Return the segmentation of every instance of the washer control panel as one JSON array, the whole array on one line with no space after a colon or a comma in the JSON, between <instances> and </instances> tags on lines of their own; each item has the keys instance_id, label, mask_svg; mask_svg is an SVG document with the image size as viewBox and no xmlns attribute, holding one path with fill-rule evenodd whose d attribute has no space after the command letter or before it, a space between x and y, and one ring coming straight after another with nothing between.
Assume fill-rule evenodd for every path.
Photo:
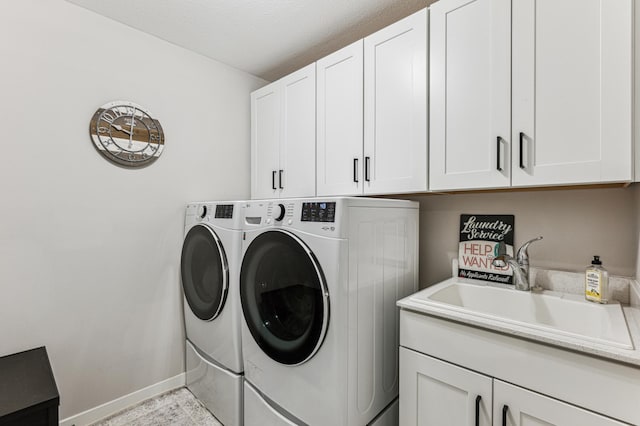
<instances>
[{"instance_id":1,"label":"washer control panel","mask_svg":"<svg viewBox=\"0 0 640 426\"><path fill-rule=\"evenodd\" d=\"M335 222L335 218L336 202L304 202L302 205L301 222Z\"/></svg>"},{"instance_id":2,"label":"washer control panel","mask_svg":"<svg viewBox=\"0 0 640 426\"><path fill-rule=\"evenodd\" d=\"M234 208L233 204L217 204L215 210L215 218L222 219L229 219L233 218L233 208Z\"/></svg>"}]
</instances>

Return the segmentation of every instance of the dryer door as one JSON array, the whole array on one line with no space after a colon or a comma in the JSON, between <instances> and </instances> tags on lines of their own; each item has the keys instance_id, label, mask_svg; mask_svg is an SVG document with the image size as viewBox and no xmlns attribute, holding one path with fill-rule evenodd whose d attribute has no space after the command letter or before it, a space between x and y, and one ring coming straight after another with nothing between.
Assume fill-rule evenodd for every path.
<instances>
[{"instance_id":1,"label":"dryer door","mask_svg":"<svg viewBox=\"0 0 640 426\"><path fill-rule=\"evenodd\" d=\"M185 297L193 313L199 318L206 321L210 321L216 318L223 308L228 290L229 270L225 253L219 238L211 228L203 224L198 224L191 228L185 238L182 250L181 263L181 271L182 283Z\"/></svg>"},{"instance_id":2,"label":"dryer door","mask_svg":"<svg viewBox=\"0 0 640 426\"><path fill-rule=\"evenodd\" d=\"M312 357L320 347L327 330L329 319L329 297L325 278L315 256L302 240L291 233L283 231L268 231L259 235L251 242L244 255L240 277L240 294L243 311L247 326L256 342L269 357L283 364L294 365L303 363Z\"/></svg>"}]
</instances>

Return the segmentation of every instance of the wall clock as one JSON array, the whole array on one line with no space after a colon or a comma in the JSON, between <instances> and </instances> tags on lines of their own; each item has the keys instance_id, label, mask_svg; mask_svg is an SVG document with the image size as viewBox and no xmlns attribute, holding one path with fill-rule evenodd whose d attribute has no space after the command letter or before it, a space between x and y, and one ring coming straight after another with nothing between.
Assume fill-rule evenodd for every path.
<instances>
[{"instance_id":1,"label":"wall clock","mask_svg":"<svg viewBox=\"0 0 640 426\"><path fill-rule=\"evenodd\" d=\"M125 101L114 101L106 104L99 108L92 117L90 124L90 134L94 145L103 156L116 164L128 167L140 167L150 164L160 156L164 147L164 133L158 120L146 109L134 103Z\"/></svg>"}]
</instances>

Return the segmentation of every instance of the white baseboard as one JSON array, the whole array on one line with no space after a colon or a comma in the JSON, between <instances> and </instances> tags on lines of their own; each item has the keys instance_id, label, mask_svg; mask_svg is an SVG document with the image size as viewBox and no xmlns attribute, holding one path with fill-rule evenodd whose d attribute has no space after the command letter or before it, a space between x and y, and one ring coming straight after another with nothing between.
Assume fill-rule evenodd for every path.
<instances>
[{"instance_id":1,"label":"white baseboard","mask_svg":"<svg viewBox=\"0 0 640 426\"><path fill-rule=\"evenodd\" d=\"M145 400L166 392L185 386L185 372L173 377L134 392L67 418L60 421L60 426L86 426L139 403Z\"/></svg>"}]
</instances>

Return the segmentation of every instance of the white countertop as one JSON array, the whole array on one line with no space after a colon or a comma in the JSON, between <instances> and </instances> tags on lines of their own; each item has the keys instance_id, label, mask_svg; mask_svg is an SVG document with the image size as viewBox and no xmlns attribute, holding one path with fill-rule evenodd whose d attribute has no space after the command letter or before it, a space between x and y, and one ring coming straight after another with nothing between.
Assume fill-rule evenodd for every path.
<instances>
[{"instance_id":1,"label":"white countertop","mask_svg":"<svg viewBox=\"0 0 640 426\"><path fill-rule=\"evenodd\" d=\"M625 303L621 305L626 321L633 348L629 349L596 343L566 335L532 327L516 321L504 321L499 318L453 309L444 304L434 303L424 303L425 295L437 291L439 286L446 282L429 287L403 299L397 303L400 308L438 317L516 337L526 339L620 362L640 367L640 286L636 280L618 278L616 288L617 300L623 299ZM551 290L545 290L541 293L577 300L583 299L581 294L575 294L583 290L583 275L556 271L541 271L537 270L538 277L546 277L553 276L555 284L543 283L545 288L562 288L562 292ZM488 285L482 282L458 279L460 281L483 285Z\"/></svg>"}]
</instances>

